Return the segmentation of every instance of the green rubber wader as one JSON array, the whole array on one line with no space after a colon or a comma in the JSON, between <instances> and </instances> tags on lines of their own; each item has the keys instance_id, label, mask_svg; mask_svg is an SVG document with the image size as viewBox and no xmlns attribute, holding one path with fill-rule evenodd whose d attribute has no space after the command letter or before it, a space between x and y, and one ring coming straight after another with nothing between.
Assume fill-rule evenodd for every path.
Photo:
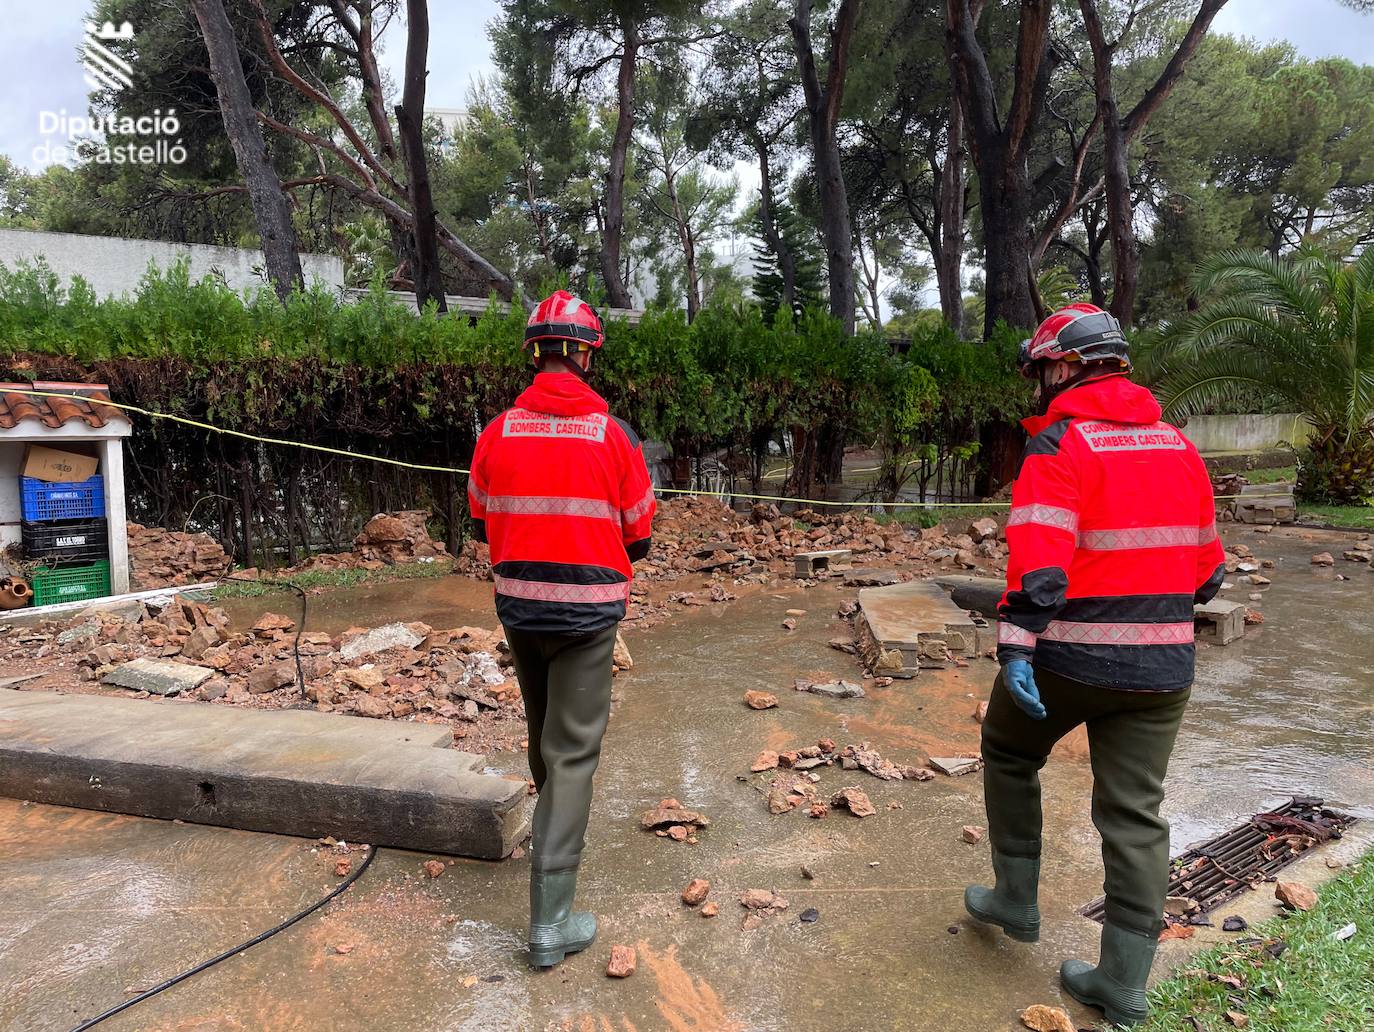
<instances>
[{"instance_id":1,"label":"green rubber wader","mask_svg":"<svg viewBox=\"0 0 1374 1032\"><path fill-rule=\"evenodd\" d=\"M1092 818L1102 838L1107 921L1146 936L1160 931L1169 870L1169 826L1159 813L1167 767L1191 690L1168 692L1125 692L1083 684L1047 671L1035 671L1047 718L1035 721L1017 707L998 674L982 731L982 754L985 761L985 795L991 848L1008 856L1038 858L1041 852L1042 814L1039 774L1056 742L1079 725L1086 723L1093 771Z\"/></svg>"},{"instance_id":2,"label":"green rubber wader","mask_svg":"<svg viewBox=\"0 0 1374 1032\"><path fill-rule=\"evenodd\" d=\"M593 781L610 712L612 660L617 628L613 627L586 637L506 631L524 701L528 731L528 759L538 794L533 820L532 867L540 871L562 871L576 868L582 855L593 790Z\"/></svg>"}]
</instances>

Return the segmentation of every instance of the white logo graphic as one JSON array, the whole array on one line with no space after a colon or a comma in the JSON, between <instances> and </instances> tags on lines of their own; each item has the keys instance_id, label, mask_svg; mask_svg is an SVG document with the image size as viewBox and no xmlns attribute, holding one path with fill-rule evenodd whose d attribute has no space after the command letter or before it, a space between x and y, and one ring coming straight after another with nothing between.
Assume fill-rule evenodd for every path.
<instances>
[{"instance_id":1,"label":"white logo graphic","mask_svg":"<svg viewBox=\"0 0 1374 1032\"><path fill-rule=\"evenodd\" d=\"M98 114L68 114L65 108L38 111L38 143L32 151L32 164L39 168L78 161L99 164L182 165L188 160L187 151L179 136L181 126L174 109L155 109L149 114L126 111L119 103L111 103L112 110ZM86 84L94 91L109 90L117 93L132 85L132 66L105 44L134 40L134 28L127 20L117 27L108 21L100 25L86 21L80 59Z\"/></svg>"},{"instance_id":2,"label":"white logo graphic","mask_svg":"<svg viewBox=\"0 0 1374 1032\"><path fill-rule=\"evenodd\" d=\"M105 45L105 41L128 41L133 39L133 26L125 20L117 29L113 23L107 21L101 27L89 22L85 24L85 30L81 61L85 71L84 80L93 89L109 88L117 91L132 84L130 65Z\"/></svg>"}]
</instances>

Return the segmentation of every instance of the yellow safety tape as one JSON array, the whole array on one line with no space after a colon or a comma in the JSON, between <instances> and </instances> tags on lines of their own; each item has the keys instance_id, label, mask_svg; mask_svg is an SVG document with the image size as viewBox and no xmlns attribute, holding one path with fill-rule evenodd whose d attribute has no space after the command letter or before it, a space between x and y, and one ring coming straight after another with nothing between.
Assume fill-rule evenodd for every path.
<instances>
[{"instance_id":1,"label":"yellow safety tape","mask_svg":"<svg viewBox=\"0 0 1374 1032\"><path fill-rule=\"evenodd\" d=\"M303 442L262 436L217 426L178 415L150 410L133 405L73 394L7 387L4 393L43 398L62 399L101 405L150 418L167 420L199 429L255 442L295 448L426 472L447 473L466 476L470 475L469 469L411 463L403 460L361 453ZM717 491L690 489L654 488L657 494L716 497L774 502L789 502L803 505L848 507L880 505L889 508L927 508L938 509L961 508L1010 508L1010 501L969 502L828 500L784 496L751 494L734 491ZM1258 494L1243 496L1249 499L1288 497L1286 492ZM1216 496L1217 501L1235 500L1242 495Z\"/></svg>"}]
</instances>

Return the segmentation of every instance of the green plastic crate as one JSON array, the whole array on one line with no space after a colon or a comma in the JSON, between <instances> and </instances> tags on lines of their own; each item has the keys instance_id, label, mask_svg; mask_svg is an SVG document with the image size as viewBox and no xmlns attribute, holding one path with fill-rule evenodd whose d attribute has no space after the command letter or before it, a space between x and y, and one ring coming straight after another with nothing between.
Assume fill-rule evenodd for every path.
<instances>
[{"instance_id":1,"label":"green plastic crate","mask_svg":"<svg viewBox=\"0 0 1374 1032\"><path fill-rule=\"evenodd\" d=\"M108 561L101 561L90 565L41 568L35 571L32 584L35 606L40 606L105 597L110 594L110 566Z\"/></svg>"}]
</instances>

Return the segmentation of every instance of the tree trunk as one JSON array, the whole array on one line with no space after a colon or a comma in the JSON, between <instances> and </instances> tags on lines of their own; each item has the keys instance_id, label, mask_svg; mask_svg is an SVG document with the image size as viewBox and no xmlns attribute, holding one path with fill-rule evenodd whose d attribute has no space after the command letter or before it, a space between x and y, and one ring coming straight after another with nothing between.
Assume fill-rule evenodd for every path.
<instances>
[{"instance_id":1,"label":"tree trunk","mask_svg":"<svg viewBox=\"0 0 1374 1032\"><path fill-rule=\"evenodd\" d=\"M291 219L291 207L280 180L267 158L265 147L242 68L233 31L221 0L192 0L192 7L206 45L223 121L240 173L244 179L263 249L267 273L279 297L285 300L294 288L304 286L296 234Z\"/></svg>"},{"instance_id":2,"label":"tree trunk","mask_svg":"<svg viewBox=\"0 0 1374 1032\"><path fill-rule=\"evenodd\" d=\"M1120 131L1120 123L1114 100L1104 113L1105 159L1105 178L1113 262L1113 290L1110 309L1124 328L1132 323L1140 266L1140 251L1134 227L1134 216L1125 141Z\"/></svg>"},{"instance_id":3,"label":"tree trunk","mask_svg":"<svg viewBox=\"0 0 1374 1032\"><path fill-rule=\"evenodd\" d=\"M546 217L541 214L534 182L532 163L527 155L524 164L528 209L537 233L541 255L546 262L552 264L553 260L550 243L546 229Z\"/></svg>"},{"instance_id":4,"label":"tree trunk","mask_svg":"<svg viewBox=\"0 0 1374 1032\"><path fill-rule=\"evenodd\" d=\"M1094 82L1097 116L1101 123L1104 140L1104 176L1108 224L1113 256L1113 290L1110 310L1123 326L1128 326L1132 318L1140 261L1139 247L1134 227L1126 142L1112 80L1112 63L1117 45L1106 42L1094 0L1079 0L1093 56Z\"/></svg>"},{"instance_id":5,"label":"tree trunk","mask_svg":"<svg viewBox=\"0 0 1374 1032\"><path fill-rule=\"evenodd\" d=\"M617 80L617 119L605 182L605 216L601 254L601 268L610 307L629 308L632 304L621 270L621 251L624 217L624 186L627 155L633 134L635 77L637 58L640 42L638 24L626 17L622 22L624 39Z\"/></svg>"},{"instance_id":6,"label":"tree trunk","mask_svg":"<svg viewBox=\"0 0 1374 1032\"><path fill-rule=\"evenodd\" d=\"M694 321L701 307L701 296L695 246L695 238L688 220L682 209L676 187L676 175L673 168L673 161L664 142L660 137L659 144L664 161L662 170L680 246L683 252L687 280L686 289L686 303L688 323Z\"/></svg>"},{"instance_id":7,"label":"tree trunk","mask_svg":"<svg viewBox=\"0 0 1374 1032\"><path fill-rule=\"evenodd\" d=\"M851 218L836 134L854 28L861 4L859 0L841 0L831 27L825 86L820 83L810 29L812 0L795 0L793 16L789 19L805 98L821 211L821 228L827 259L831 314L840 320L847 335L854 334L856 309Z\"/></svg>"},{"instance_id":8,"label":"tree trunk","mask_svg":"<svg viewBox=\"0 0 1374 1032\"><path fill-rule=\"evenodd\" d=\"M939 247L935 256L936 276L943 318L957 336L962 335L963 323L962 272L965 221L964 200L965 184L963 130L963 116L957 97L951 96L945 159L940 178L939 221Z\"/></svg>"},{"instance_id":9,"label":"tree trunk","mask_svg":"<svg viewBox=\"0 0 1374 1032\"><path fill-rule=\"evenodd\" d=\"M782 281L782 291L781 306L795 313L796 290L796 263L790 247L778 229L774 210L770 160L767 141L760 135L755 135L754 140L755 149L758 156L761 179L760 188L760 219L763 236L777 258L779 271Z\"/></svg>"},{"instance_id":10,"label":"tree trunk","mask_svg":"<svg viewBox=\"0 0 1374 1032\"><path fill-rule=\"evenodd\" d=\"M702 296L696 250L695 235L690 225L684 221L683 228L684 249L687 277L687 296L688 322L693 322L701 308Z\"/></svg>"},{"instance_id":11,"label":"tree trunk","mask_svg":"<svg viewBox=\"0 0 1374 1032\"><path fill-rule=\"evenodd\" d=\"M395 108L408 177L410 199L414 218L413 229L415 248L414 280L417 306L422 309L432 299L440 313L447 312L446 297L438 255L437 217L432 196L422 132L427 70L426 65L429 41L429 24L426 0L407 0L407 40L403 102Z\"/></svg>"},{"instance_id":12,"label":"tree trunk","mask_svg":"<svg viewBox=\"0 0 1374 1032\"><path fill-rule=\"evenodd\" d=\"M1030 273L1029 178L1025 163L1006 168L1000 159L992 161L989 175L980 175L979 182L984 239L986 300L983 333L985 338L991 335L998 321L1004 321L1013 327L1030 328L1038 322L1038 310L1032 290Z\"/></svg>"},{"instance_id":13,"label":"tree trunk","mask_svg":"<svg viewBox=\"0 0 1374 1032\"><path fill-rule=\"evenodd\" d=\"M862 230L854 237L857 250L858 264L862 274L862 286L867 298L864 308L864 312L872 328L876 331L882 328L879 287L880 269L877 252L877 242L875 238L872 254L872 267L870 268L864 251Z\"/></svg>"},{"instance_id":14,"label":"tree trunk","mask_svg":"<svg viewBox=\"0 0 1374 1032\"><path fill-rule=\"evenodd\" d=\"M999 99L1003 92L993 80L986 56L975 30L981 0L946 0L946 53L958 103L968 127L971 152L978 173L986 259L986 301L984 334L988 336L1000 319L1020 328L1035 325L1038 313L1031 269L1031 185L1028 162L1054 62L1048 51L1049 25L1053 5L1047 0L1021 0L1012 94L1006 112L1000 110Z\"/></svg>"},{"instance_id":15,"label":"tree trunk","mask_svg":"<svg viewBox=\"0 0 1374 1032\"><path fill-rule=\"evenodd\" d=\"M853 261L851 220L838 147L832 135L827 135L818 124L813 123L812 143L815 150L821 210L821 229L826 252L831 314L840 320L847 335L853 335L855 327L855 281Z\"/></svg>"},{"instance_id":16,"label":"tree trunk","mask_svg":"<svg viewBox=\"0 0 1374 1032\"><path fill-rule=\"evenodd\" d=\"M1139 244L1135 231L1128 162L1129 144L1172 91L1216 15L1228 0L1204 0L1186 34L1160 76L1125 118L1120 117L1112 80L1112 61L1122 39L1107 43L1095 0L1078 0L1093 55L1095 100L1104 138L1104 176L1113 259L1113 293L1110 310L1125 327L1130 324L1133 314L1140 264ZM1130 28L1129 18L1122 37Z\"/></svg>"}]
</instances>

